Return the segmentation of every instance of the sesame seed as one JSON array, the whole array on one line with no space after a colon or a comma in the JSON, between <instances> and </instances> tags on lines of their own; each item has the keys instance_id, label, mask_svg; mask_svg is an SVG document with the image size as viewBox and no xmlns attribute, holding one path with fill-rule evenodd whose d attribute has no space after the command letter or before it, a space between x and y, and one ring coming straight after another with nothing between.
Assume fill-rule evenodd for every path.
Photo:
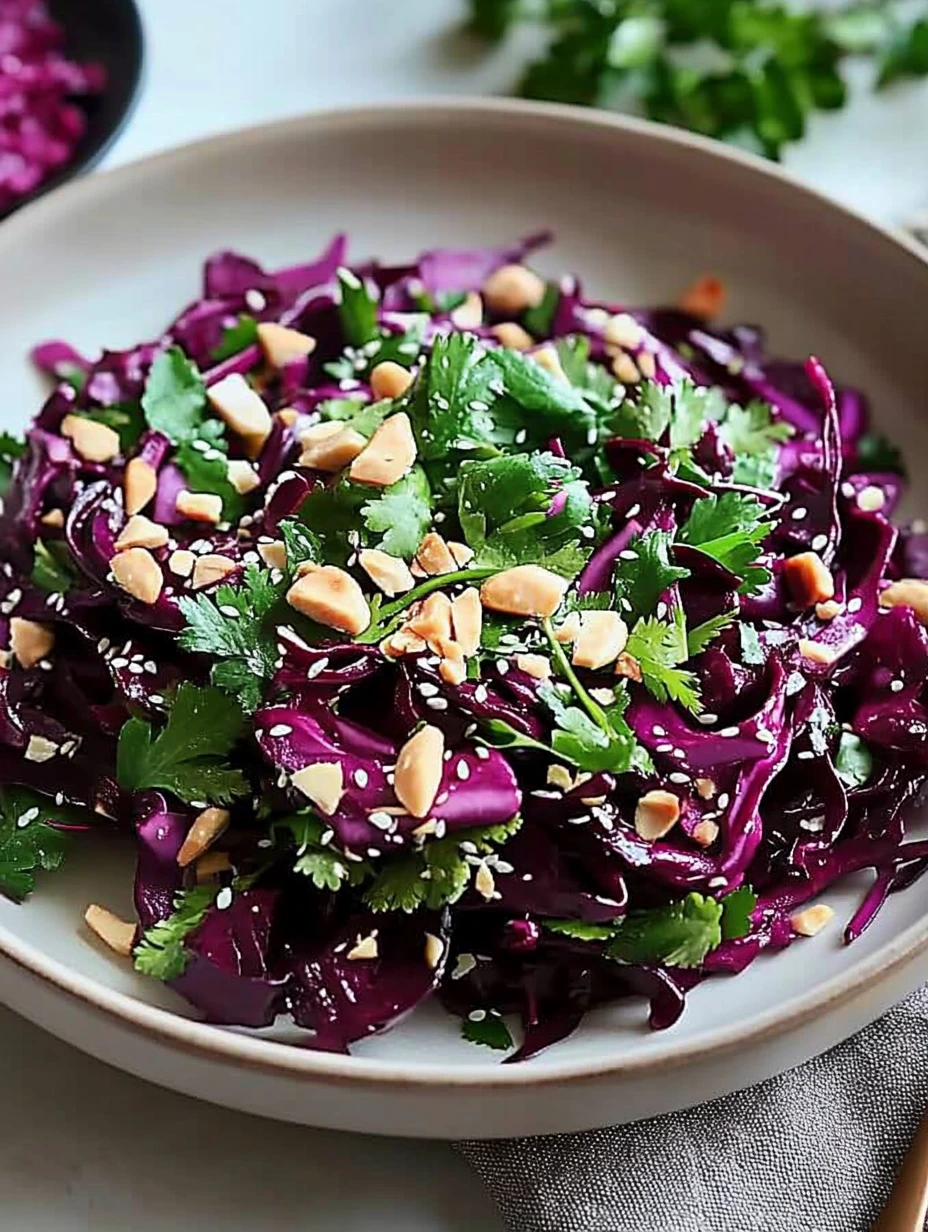
<instances>
[{"instance_id":1,"label":"sesame seed","mask_svg":"<svg viewBox=\"0 0 928 1232\"><path fill-rule=\"evenodd\" d=\"M863 602L861 597L857 596L850 600L847 605L847 611L852 614L857 612L862 608Z\"/></svg>"},{"instance_id":2,"label":"sesame seed","mask_svg":"<svg viewBox=\"0 0 928 1232\"><path fill-rule=\"evenodd\" d=\"M417 687L421 696L428 698L437 696L439 692L438 688L435 684L428 682L422 682Z\"/></svg>"},{"instance_id":3,"label":"sesame seed","mask_svg":"<svg viewBox=\"0 0 928 1232\"><path fill-rule=\"evenodd\" d=\"M657 745L655 751L659 753L668 753L672 751L673 747L672 743L668 742L664 742L664 743Z\"/></svg>"},{"instance_id":4,"label":"sesame seed","mask_svg":"<svg viewBox=\"0 0 928 1232\"><path fill-rule=\"evenodd\" d=\"M474 751L476 756L480 760L488 760L490 756L489 750L484 745L477 745Z\"/></svg>"},{"instance_id":5,"label":"sesame seed","mask_svg":"<svg viewBox=\"0 0 928 1232\"><path fill-rule=\"evenodd\" d=\"M474 697L477 702L482 704L487 701L488 692L486 686L481 683L475 688Z\"/></svg>"},{"instance_id":6,"label":"sesame seed","mask_svg":"<svg viewBox=\"0 0 928 1232\"><path fill-rule=\"evenodd\" d=\"M435 697L427 699L426 704L429 708L439 711L443 711L448 709L448 704L447 700L441 697Z\"/></svg>"},{"instance_id":7,"label":"sesame seed","mask_svg":"<svg viewBox=\"0 0 928 1232\"><path fill-rule=\"evenodd\" d=\"M812 539L811 544L812 550L819 551L826 547L828 543L828 539L827 535L819 534Z\"/></svg>"},{"instance_id":8,"label":"sesame seed","mask_svg":"<svg viewBox=\"0 0 928 1232\"><path fill-rule=\"evenodd\" d=\"M368 819L372 825L381 830L385 831L391 829L394 824L394 820L391 815L382 811L376 811L369 814Z\"/></svg>"},{"instance_id":9,"label":"sesame seed","mask_svg":"<svg viewBox=\"0 0 928 1232\"><path fill-rule=\"evenodd\" d=\"M710 712L704 712L698 716L698 721L703 725L710 725L718 721L718 715Z\"/></svg>"},{"instance_id":10,"label":"sesame seed","mask_svg":"<svg viewBox=\"0 0 928 1232\"><path fill-rule=\"evenodd\" d=\"M483 1021L487 1018L486 1010L482 1009L475 1009L468 1014L468 1019L473 1022L478 1023Z\"/></svg>"},{"instance_id":11,"label":"sesame seed","mask_svg":"<svg viewBox=\"0 0 928 1232\"><path fill-rule=\"evenodd\" d=\"M722 793L717 800L717 805L720 810L723 810L728 807L730 800L729 793Z\"/></svg>"},{"instance_id":12,"label":"sesame seed","mask_svg":"<svg viewBox=\"0 0 928 1232\"><path fill-rule=\"evenodd\" d=\"M619 552L620 559L631 561L639 559L638 553L630 549L626 549Z\"/></svg>"},{"instance_id":13,"label":"sesame seed","mask_svg":"<svg viewBox=\"0 0 928 1232\"><path fill-rule=\"evenodd\" d=\"M215 903L218 910L225 910L230 907L233 899L233 893L231 887L224 887L220 891L216 898Z\"/></svg>"},{"instance_id":14,"label":"sesame seed","mask_svg":"<svg viewBox=\"0 0 928 1232\"><path fill-rule=\"evenodd\" d=\"M470 770L468 764L463 759L457 763L456 770L456 776L461 781L466 781L470 775Z\"/></svg>"},{"instance_id":15,"label":"sesame seed","mask_svg":"<svg viewBox=\"0 0 928 1232\"><path fill-rule=\"evenodd\" d=\"M292 734L292 726L285 724L277 724L269 730L269 736L274 737L282 737Z\"/></svg>"},{"instance_id":16,"label":"sesame seed","mask_svg":"<svg viewBox=\"0 0 928 1232\"><path fill-rule=\"evenodd\" d=\"M636 503L628 510L626 514L626 518L630 519L634 517L641 512L641 508L640 504Z\"/></svg>"},{"instance_id":17,"label":"sesame seed","mask_svg":"<svg viewBox=\"0 0 928 1232\"><path fill-rule=\"evenodd\" d=\"M318 660L309 667L306 672L306 678L311 679L315 678L325 670L329 661L328 657L323 657Z\"/></svg>"},{"instance_id":18,"label":"sesame seed","mask_svg":"<svg viewBox=\"0 0 928 1232\"><path fill-rule=\"evenodd\" d=\"M678 784L684 784L689 782L689 776L682 772L674 772L669 775L669 781Z\"/></svg>"},{"instance_id":19,"label":"sesame seed","mask_svg":"<svg viewBox=\"0 0 928 1232\"><path fill-rule=\"evenodd\" d=\"M367 771L362 768L359 768L354 771L353 778L355 783L359 788L363 788L368 785L369 777Z\"/></svg>"},{"instance_id":20,"label":"sesame seed","mask_svg":"<svg viewBox=\"0 0 928 1232\"><path fill-rule=\"evenodd\" d=\"M809 750L800 751L797 755L798 759L803 760L809 760L813 759L815 755L813 751Z\"/></svg>"},{"instance_id":21,"label":"sesame seed","mask_svg":"<svg viewBox=\"0 0 928 1232\"><path fill-rule=\"evenodd\" d=\"M803 520L806 518L808 511L805 507L798 507L792 510L791 515L792 520L798 522Z\"/></svg>"},{"instance_id":22,"label":"sesame seed","mask_svg":"<svg viewBox=\"0 0 928 1232\"><path fill-rule=\"evenodd\" d=\"M233 618L234 619L239 617L239 610L232 605L228 604L221 604L218 609L220 613L229 618Z\"/></svg>"},{"instance_id":23,"label":"sesame seed","mask_svg":"<svg viewBox=\"0 0 928 1232\"><path fill-rule=\"evenodd\" d=\"M496 662L496 667L500 675L506 675L509 670L509 663L504 659L498 659Z\"/></svg>"},{"instance_id":24,"label":"sesame seed","mask_svg":"<svg viewBox=\"0 0 928 1232\"><path fill-rule=\"evenodd\" d=\"M655 725L652 730L653 730L653 735L658 737L662 737L666 735L666 731L664 727L657 725Z\"/></svg>"},{"instance_id":25,"label":"sesame seed","mask_svg":"<svg viewBox=\"0 0 928 1232\"><path fill-rule=\"evenodd\" d=\"M719 735L723 737L735 737L740 734L740 730L738 726L731 726L720 730Z\"/></svg>"}]
</instances>

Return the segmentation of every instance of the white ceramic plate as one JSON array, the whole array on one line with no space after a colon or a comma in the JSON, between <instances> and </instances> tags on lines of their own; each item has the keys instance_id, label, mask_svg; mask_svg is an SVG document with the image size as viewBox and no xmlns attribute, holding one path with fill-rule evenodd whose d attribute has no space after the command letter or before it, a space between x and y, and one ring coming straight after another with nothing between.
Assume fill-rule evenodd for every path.
<instances>
[{"instance_id":1,"label":"white ceramic plate","mask_svg":"<svg viewBox=\"0 0 928 1232\"><path fill-rule=\"evenodd\" d=\"M352 232L355 254L400 259L426 246L491 243L550 226L558 242L539 259L547 272L579 271L591 292L634 303L671 299L692 277L711 270L731 284L731 316L766 323L783 354L817 353L837 376L870 389L883 427L903 443L915 476L928 464L928 382L921 309L928 300L928 266L918 252L791 181L773 167L669 130L568 109L477 101L387 106L315 116L206 142L74 184L0 227L0 278L6 306L0 328L0 377L8 426L19 427L38 404L41 389L23 359L30 343L62 335L84 348L126 345L153 335L197 289L200 260L217 247L236 246L273 265L312 256L337 228ZM89 843L22 908L0 900L0 999L74 1044L143 1077L213 1101L283 1119L366 1132L442 1137L506 1135L571 1130L638 1118L717 1095L787 1068L850 1034L928 977L928 923L920 887L892 899L874 927L852 948L842 948L837 927L736 977L711 981L694 990L681 1023L663 1034L648 1032L640 1004L596 1012L575 1036L523 1066L499 1066L483 1051L460 1042L453 1021L429 1008L344 1059L190 1021L180 1000L92 945L79 923L83 905L92 900L129 908L128 851ZM840 916L850 914L866 877L829 896Z\"/></svg>"}]
</instances>

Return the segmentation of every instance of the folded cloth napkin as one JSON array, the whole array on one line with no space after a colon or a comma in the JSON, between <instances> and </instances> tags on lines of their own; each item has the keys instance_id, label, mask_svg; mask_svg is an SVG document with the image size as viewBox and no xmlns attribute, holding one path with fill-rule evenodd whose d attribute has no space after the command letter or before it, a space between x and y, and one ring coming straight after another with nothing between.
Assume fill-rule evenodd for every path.
<instances>
[{"instance_id":1,"label":"folded cloth napkin","mask_svg":"<svg viewBox=\"0 0 928 1232\"><path fill-rule=\"evenodd\" d=\"M578 1134L488 1142L464 1142L457 1147L486 1182L512 1232L867 1232L888 1195L894 1176L919 1121L928 1108L928 986L868 1028L825 1055L768 1082L699 1107L626 1126Z\"/></svg>"}]
</instances>

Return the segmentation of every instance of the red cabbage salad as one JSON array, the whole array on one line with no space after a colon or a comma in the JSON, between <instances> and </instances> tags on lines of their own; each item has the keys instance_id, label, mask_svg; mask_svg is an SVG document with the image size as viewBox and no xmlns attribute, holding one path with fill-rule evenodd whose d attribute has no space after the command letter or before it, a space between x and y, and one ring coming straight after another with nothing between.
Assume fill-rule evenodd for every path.
<instances>
[{"instance_id":1,"label":"red cabbage salad","mask_svg":"<svg viewBox=\"0 0 928 1232\"><path fill-rule=\"evenodd\" d=\"M5 210L30 193L71 160L88 124L82 101L102 93L107 82L103 65L75 63L65 55L66 30L52 18L43 0L0 0L0 210Z\"/></svg>"},{"instance_id":2,"label":"red cabbage salad","mask_svg":"<svg viewBox=\"0 0 928 1232\"><path fill-rule=\"evenodd\" d=\"M343 1052L435 994L471 1040L521 1060L573 1032L590 1008L632 995L647 1000L653 1028L673 1025L693 984L815 935L831 921L828 888L848 873L872 869L872 885L844 932L849 943L871 924L885 900L928 869L928 842L905 838L905 823L926 780L928 535L890 522L904 485L897 453L869 428L865 397L833 384L820 363L771 359L756 327L716 328L723 288L703 279L675 307L656 310L590 302L574 277L548 283L530 268L540 235L499 251L430 251L406 265L348 264L343 236L312 262L273 273L230 251L207 260L202 292L155 341L91 361L58 341L33 353L55 387L22 441L3 437L0 631L6 651L0 678L0 889L18 901L77 844L128 831L137 845L133 920L90 905L88 928L141 973L170 984L207 1022L262 1027L287 1014L314 1048Z\"/></svg>"}]
</instances>

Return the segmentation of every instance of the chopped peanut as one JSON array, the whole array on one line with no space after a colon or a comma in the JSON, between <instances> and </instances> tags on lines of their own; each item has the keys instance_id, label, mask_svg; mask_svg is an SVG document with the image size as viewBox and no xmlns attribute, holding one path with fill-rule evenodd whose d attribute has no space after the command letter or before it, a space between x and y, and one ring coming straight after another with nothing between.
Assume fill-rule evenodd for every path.
<instances>
[{"instance_id":1,"label":"chopped peanut","mask_svg":"<svg viewBox=\"0 0 928 1232\"><path fill-rule=\"evenodd\" d=\"M466 677L467 671L464 655L461 647L457 642L445 640L442 644L443 656L439 664L439 674L446 683L456 686L461 684Z\"/></svg>"},{"instance_id":2,"label":"chopped peanut","mask_svg":"<svg viewBox=\"0 0 928 1232\"><path fill-rule=\"evenodd\" d=\"M473 559L475 555L474 550L467 545L453 541L448 541L447 545L456 565L460 569L465 568Z\"/></svg>"},{"instance_id":3,"label":"chopped peanut","mask_svg":"<svg viewBox=\"0 0 928 1232\"><path fill-rule=\"evenodd\" d=\"M200 858L227 829L230 821L230 812L224 808L209 807L200 812L195 819L176 857L179 867L186 867L194 861Z\"/></svg>"},{"instance_id":4,"label":"chopped peanut","mask_svg":"<svg viewBox=\"0 0 928 1232\"><path fill-rule=\"evenodd\" d=\"M181 577L189 577L193 571L197 559L193 552L185 549L178 549L173 552L168 560L168 566L171 572Z\"/></svg>"},{"instance_id":5,"label":"chopped peanut","mask_svg":"<svg viewBox=\"0 0 928 1232\"><path fill-rule=\"evenodd\" d=\"M84 916L85 922L92 932L112 950L123 957L131 957L134 945L137 928L135 922L125 921L106 908L92 903L87 908Z\"/></svg>"},{"instance_id":6,"label":"chopped peanut","mask_svg":"<svg viewBox=\"0 0 928 1232\"><path fill-rule=\"evenodd\" d=\"M53 627L23 618L14 616L10 621L10 646L13 654L22 667L28 669L34 666L51 652L55 644L55 632Z\"/></svg>"},{"instance_id":7,"label":"chopped peanut","mask_svg":"<svg viewBox=\"0 0 928 1232\"><path fill-rule=\"evenodd\" d=\"M119 454L121 446L118 434L113 429L102 423L77 415L69 414L63 418L60 429L62 435L71 439L74 448L81 457L90 462L103 463L111 460Z\"/></svg>"},{"instance_id":8,"label":"chopped peanut","mask_svg":"<svg viewBox=\"0 0 928 1232\"><path fill-rule=\"evenodd\" d=\"M695 779L695 784L698 795L703 799L708 800L714 797L717 789L714 781L707 777L699 777Z\"/></svg>"},{"instance_id":9,"label":"chopped peanut","mask_svg":"<svg viewBox=\"0 0 928 1232\"><path fill-rule=\"evenodd\" d=\"M260 478L256 469L252 463L243 459L228 461L227 466L228 479L231 484L240 495L245 495L254 490L260 485Z\"/></svg>"},{"instance_id":10,"label":"chopped peanut","mask_svg":"<svg viewBox=\"0 0 928 1232\"><path fill-rule=\"evenodd\" d=\"M158 601L163 585L163 577L161 569L149 551L143 548L131 548L116 554L110 561L110 568L118 585L141 602L150 605Z\"/></svg>"},{"instance_id":11,"label":"chopped peanut","mask_svg":"<svg viewBox=\"0 0 928 1232\"><path fill-rule=\"evenodd\" d=\"M275 412L275 417L281 421L287 428L292 427L299 421L299 413L295 408L287 407Z\"/></svg>"},{"instance_id":12,"label":"chopped peanut","mask_svg":"<svg viewBox=\"0 0 928 1232\"><path fill-rule=\"evenodd\" d=\"M640 798L636 807L634 825L639 836L648 841L654 841L665 836L676 824L680 815L680 802L677 796L670 792L662 790L651 790Z\"/></svg>"},{"instance_id":13,"label":"chopped peanut","mask_svg":"<svg viewBox=\"0 0 928 1232\"><path fill-rule=\"evenodd\" d=\"M314 337L275 323L266 322L257 324L257 338L268 364L275 368L279 369L296 360L304 358L315 350L317 343Z\"/></svg>"},{"instance_id":14,"label":"chopped peanut","mask_svg":"<svg viewBox=\"0 0 928 1232\"><path fill-rule=\"evenodd\" d=\"M386 488L401 479L414 465L417 455L417 450L409 418L404 411L391 416L380 425L366 446L351 465L349 473L352 480Z\"/></svg>"},{"instance_id":15,"label":"chopped peanut","mask_svg":"<svg viewBox=\"0 0 928 1232\"><path fill-rule=\"evenodd\" d=\"M843 604L833 599L815 605L815 614L818 619L823 622L829 622L843 611Z\"/></svg>"},{"instance_id":16,"label":"chopped peanut","mask_svg":"<svg viewBox=\"0 0 928 1232\"><path fill-rule=\"evenodd\" d=\"M441 640L452 640L452 603L445 593L438 591L429 595L414 611L403 627L407 631L421 637L431 646L437 645Z\"/></svg>"},{"instance_id":17,"label":"chopped peanut","mask_svg":"<svg viewBox=\"0 0 928 1232\"><path fill-rule=\"evenodd\" d=\"M491 333L504 348L520 351L527 351L535 345L535 341L532 337L520 324L513 322L504 322L493 327Z\"/></svg>"},{"instance_id":18,"label":"chopped peanut","mask_svg":"<svg viewBox=\"0 0 928 1232\"><path fill-rule=\"evenodd\" d=\"M531 353L527 356L557 379L566 382L567 378L562 366L556 348L551 345L546 345Z\"/></svg>"},{"instance_id":19,"label":"chopped peanut","mask_svg":"<svg viewBox=\"0 0 928 1232\"><path fill-rule=\"evenodd\" d=\"M472 291L467 294L463 302L450 312L450 318L454 325L461 330L478 328L483 322L483 302L481 296L477 293Z\"/></svg>"},{"instance_id":20,"label":"chopped peanut","mask_svg":"<svg viewBox=\"0 0 928 1232\"><path fill-rule=\"evenodd\" d=\"M480 598L484 606L492 610L514 615L550 617L560 604L568 584L565 579L538 565L520 565L508 569L485 580L480 588Z\"/></svg>"},{"instance_id":21,"label":"chopped peanut","mask_svg":"<svg viewBox=\"0 0 928 1232\"><path fill-rule=\"evenodd\" d=\"M412 590L416 580L409 571L409 565L397 556L391 556L375 547L368 547L357 554L357 562L374 584L392 599L394 595L402 595L408 590Z\"/></svg>"},{"instance_id":22,"label":"chopped peanut","mask_svg":"<svg viewBox=\"0 0 928 1232\"><path fill-rule=\"evenodd\" d=\"M572 664L595 670L614 662L624 649L628 639L628 629L625 622L618 613L608 610L589 610L580 614L580 630L573 643Z\"/></svg>"},{"instance_id":23,"label":"chopped peanut","mask_svg":"<svg viewBox=\"0 0 928 1232\"><path fill-rule=\"evenodd\" d=\"M548 679L551 675L551 667L550 662L544 655L525 653L515 655L515 663L518 668L533 678L541 680Z\"/></svg>"},{"instance_id":24,"label":"chopped peanut","mask_svg":"<svg viewBox=\"0 0 928 1232\"><path fill-rule=\"evenodd\" d=\"M443 941L433 934L427 932L425 935L425 947L424 954L426 963L429 968L433 970L437 969L442 959L445 947Z\"/></svg>"},{"instance_id":25,"label":"chopped peanut","mask_svg":"<svg viewBox=\"0 0 928 1232\"><path fill-rule=\"evenodd\" d=\"M331 473L339 471L352 463L366 447L367 439L353 428L336 425L337 431L333 433L327 433L314 440L307 441L308 433L302 435L303 451L299 459L299 465Z\"/></svg>"},{"instance_id":26,"label":"chopped peanut","mask_svg":"<svg viewBox=\"0 0 928 1232\"><path fill-rule=\"evenodd\" d=\"M457 568L457 564L444 538L435 532L428 532L424 538L417 551L415 558L428 577L454 572Z\"/></svg>"},{"instance_id":27,"label":"chopped peanut","mask_svg":"<svg viewBox=\"0 0 928 1232\"><path fill-rule=\"evenodd\" d=\"M648 351L643 351L637 357L637 366L642 377L648 380L654 380L657 370L657 362L654 354Z\"/></svg>"},{"instance_id":28,"label":"chopped peanut","mask_svg":"<svg viewBox=\"0 0 928 1232\"><path fill-rule=\"evenodd\" d=\"M830 648L808 639L799 639L798 644L799 652L804 659L823 665L831 665L836 659L836 653Z\"/></svg>"},{"instance_id":29,"label":"chopped peanut","mask_svg":"<svg viewBox=\"0 0 928 1232\"><path fill-rule=\"evenodd\" d=\"M208 851L196 861L195 872L198 885L204 883L231 869L232 865L228 853L221 851Z\"/></svg>"},{"instance_id":30,"label":"chopped peanut","mask_svg":"<svg viewBox=\"0 0 928 1232\"><path fill-rule=\"evenodd\" d=\"M43 515L40 519L43 525L53 528L63 528L65 520L63 510L55 508L49 511Z\"/></svg>"},{"instance_id":31,"label":"chopped peanut","mask_svg":"<svg viewBox=\"0 0 928 1232\"><path fill-rule=\"evenodd\" d=\"M126 523L115 542L115 548L120 551L131 547L156 548L166 545L169 537L167 529L142 515L133 515Z\"/></svg>"},{"instance_id":32,"label":"chopped peanut","mask_svg":"<svg viewBox=\"0 0 928 1232\"><path fill-rule=\"evenodd\" d=\"M300 563L296 569L296 577L300 578L317 571L322 567L317 563L311 560L307 560Z\"/></svg>"},{"instance_id":33,"label":"chopped peanut","mask_svg":"<svg viewBox=\"0 0 928 1232\"><path fill-rule=\"evenodd\" d=\"M363 938L359 937L354 947L347 952L346 958L351 961L376 959L379 954L377 936L373 933Z\"/></svg>"},{"instance_id":34,"label":"chopped peanut","mask_svg":"<svg viewBox=\"0 0 928 1232\"><path fill-rule=\"evenodd\" d=\"M928 582L915 579L901 579L892 583L879 594L879 605L884 608L891 608L899 606L906 606L911 608L921 624L928 625Z\"/></svg>"},{"instance_id":35,"label":"chopped peanut","mask_svg":"<svg viewBox=\"0 0 928 1232\"><path fill-rule=\"evenodd\" d=\"M193 570L192 585L196 590L216 583L236 570L238 566L236 562L229 557L219 554L206 554L196 558Z\"/></svg>"},{"instance_id":36,"label":"chopped peanut","mask_svg":"<svg viewBox=\"0 0 928 1232\"><path fill-rule=\"evenodd\" d=\"M287 602L298 611L321 624L354 636L364 631L370 623L370 609L361 588L352 576L336 566L326 565L305 574L294 582L287 594Z\"/></svg>"},{"instance_id":37,"label":"chopped peanut","mask_svg":"<svg viewBox=\"0 0 928 1232\"><path fill-rule=\"evenodd\" d=\"M704 321L711 321L720 315L724 309L726 297L726 288L724 282L713 276L703 276L690 286L679 299L678 306L685 312Z\"/></svg>"},{"instance_id":38,"label":"chopped peanut","mask_svg":"<svg viewBox=\"0 0 928 1232\"><path fill-rule=\"evenodd\" d=\"M123 485L125 510L129 517L139 512L154 498L158 484L158 474L154 467L139 456L130 460L126 465Z\"/></svg>"},{"instance_id":39,"label":"chopped peanut","mask_svg":"<svg viewBox=\"0 0 928 1232\"><path fill-rule=\"evenodd\" d=\"M511 317L517 316L531 308L537 307L543 300L546 288L544 280L521 264L507 264L498 269L486 279L482 287L483 297L490 311L496 314Z\"/></svg>"},{"instance_id":40,"label":"chopped peanut","mask_svg":"<svg viewBox=\"0 0 928 1232\"><path fill-rule=\"evenodd\" d=\"M318 762L309 765L291 775L291 782L318 807L321 812L327 816L333 815L337 809L344 793L343 769L340 762Z\"/></svg>"},{"instance_id":41,"label":"chopped peanut","mask_svg":"<svg viewBox=\"0 0 928 1232\"><path fill-rule=\"evenodd\" d=\"M716 840L719 834L719 826L714 821L708 820L704 820L697 823L694 827L692 833L693 840L699 845L705 847L711 846Z\"/></svg>"},{"instance_id":42,"label":"chopped peanut","mask_svg":"<svg viewBox=\"0 0 928 1232\"><path fill-rule=\"evenodd\" d=\"M182 489L176 494L175 507L178 514L187 519L214 525L218 524L222 517L222 498L218 495L207 493L196 493Z\"/></svg>"},{"instance_id":43,"label":"chopped peanut","mask_svg":"<svg viewBox=\"0 0 928 1232\"><path fill-rule=\"evenodd\" d=\"M287 565L287 553L285 544L281 541L276 540L270 543L258 543L257 548L258 553L265 565L272 569L285 570Z\"/></svg>"},{"instance_id":44,"label":"chopped peanut","mask_svg":"<svg viewBox=\"0 0 928 1232\"><path fill-rule=\"evenodd\" d=\"M548 785L558 788L565 792L572 790L574 783L573 776L565 766L555 763L548 766L546 781Z\"/></svg>"},{"instance_id":45,"label":"chopped peanut","mask_svg":"<svg viewBox=\"0 0 928 1232\"><path fill-rule=\"evenodd\" d=\"M381 650L388 658L395 659L407 654L421 653L428 647L425 640L417 635L402 628L381 643Z\"/></svg>"},{"instance_id":46,"label":"chopped peanut","mask_svg":"<svg viewBox=\"0 0 928 1232\"><path fill-rule=\"evenodd\" d=\"M562 644L570 644L576 639L580 631L580 616L579 612L571 612L562 623L555 631L555 640Z\"/></svg>"},{"instance_id":47,"label":"chopped peanut","mask_svg":"<svg viewBox=\"0 0 928 1232\"><path fill-rule=\"evenodd\" d=\"M824 904L818 904L804 909L790 917L790 923L793 931L801 936L813 937L823 930L833 917L835 913L832 908Z\"/></svg>"},{"instance_id":48,"label":"chopped peanut","mask_svg":"<svg viewBox=\"0 0 928 1232\"><path fill-rule=\"evenodd\" d=\"M482 630L482 608L479 591L470 586L454 598L451 604L451 617L455 639L460 645L464 655L468 657L476 653L479 647Z\"/></svg>"},{"instance_id":49,"label":"chopped peanut","mask_svg":"<svg viewBox=\"0 0 928 1232\"><path fill-rule=\"evenodd\" d=\"M386 399L394 400L402 396L413 382L413 374L394 361L383 361L375 366L370 373L370 383L375 399L379 400Z\"/></svg>"},{"instance_id":50,"label":"chopped peanut","mask_svg":"<svg viewBox=\"0 0 928 1232\"><path fill-rule=\"evenodd\" d=\"M234 372L207 388L207 396L211 406L231 430L243 438L247 453L252 457L257 456L272 427L271 415L261 396L251 387L243 375Z\"/></svg>"},{"instance_id":51,"label":"chopped peanut","mask_svg":"<svg viewBox=\"0 0 928 1232\"><path fill-rule=\"evenodd\" d=\"M495 880L488 865L485 860L479 863L476 870L474 881L474 887L485 901L489 901L493 899L496 893Z\"/></svg>"},{"instance_id":52,"label":"chopped peanut","mask_svg":"<svg viewBox=\"0 0 928 1232\"><path fill-rule=\"evenodd\" d=\"M835 586L832 574L816 552L809 551L801 553L786 560L783 567L783 573L788 588L794 601L799 608L807 608L834 598Z\"/></svg>"},{"instance_id":53,"label":"chopped peanut","mask_svg":"<svg viewBox=\"0 0 928 1232\"><path fill-rule=\"evenodd\" d=\"M419 729L401 748L397 759L394 782L394 791L399 800L413 817L425 818L431 809L440 786L443 774L444 734L438 727L427 725Z\"/></svg>"},{"instance_id":54,"label":"chopped peanut","mask_svg":"<svg viewBox=\"0 0 928 1232\"><path fill-rule=\"evenodd\" d=\"M642 671L640 663L632 656L624 652L618 656L615 666L615 674L631 680L636 683L642 682Z\"/></svg>"},{"instance_id":55,"label":"chopped peanut","mask_svg":"<svg viewBox=\"0 0 928 1232\"><path fill-rule=\"evenodd\" d=\"M627 312L623 312L610 317L606 323L603 332L604 343L609 347L616 347L620 349L638 349L642 343L643 333L642 328L634 318Z\"/></svg>"},{"instance_id":56,"label":"chopped peanut","mask_svg":"<svg viewBox=\"0 0 928 1232\"><path fill-rule=\"evenodd\" d=\"M612 363L612 370L617 379L625 385L633 385L639 382L641 378L641 373L634 359L628 354L623 352L616 355Z\"/></svg>"}]
</instances>

